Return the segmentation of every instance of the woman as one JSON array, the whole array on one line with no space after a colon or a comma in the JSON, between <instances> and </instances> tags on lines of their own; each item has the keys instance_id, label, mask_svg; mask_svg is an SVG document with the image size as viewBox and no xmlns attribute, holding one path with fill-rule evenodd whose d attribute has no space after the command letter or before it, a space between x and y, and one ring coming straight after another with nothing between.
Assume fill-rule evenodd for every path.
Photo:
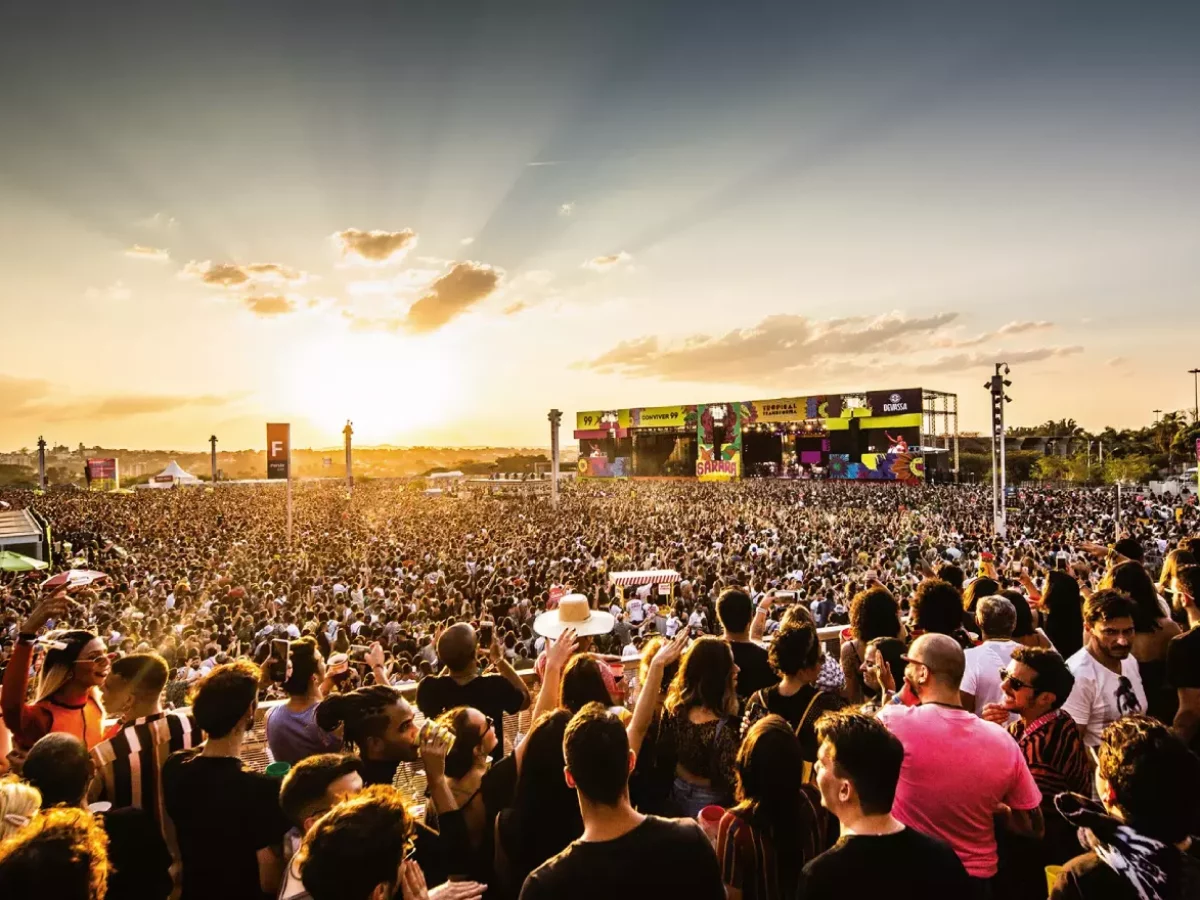
<instances>
[{"instance_id":1,"label":"woman","mask_svg":"<svg viewBox=\"0 0 1200 900\"><path fill-rule=\"evenodd\" d=\"M733 798L734 763L740 742L737 723L738 701L736 690L737 669L729 645L718 638L706 636L698 639L687 649L667 696L662 732L667 747L672 749L677 760L671 798L683 816L693 818L707 805L729 806Z\"/></svg>"},{"instance_id":2,"label":"woman","mask_svg":"<svg viewBox=\"0 0 1200 900\"><path fill-rule=\"evenodd\" d=\"M891 701L891 695L895 688L895 673L902 673L906 664L903 658L907 648L904 642L893 638L878 638L869 642L863 666L863 676L868 696L864 709L868 707L876 711Z\"/></svg>"},{"instance_id":3,"label":"woman","mask_svg":"<svg viewBox=\"0 0 1200 900\"><path fill-rule=\"evenodd\" d=\"M899 605L891 593L880 584L855 594L850 607L850 626L848 636L844 632L840 656L842 669L845 676L845 698L852 704L861 703L864 695L864 684L861 669L867 644L878 637L903 638L905 634L900 618Z\"/></svg>"},{"instance_id":4,"label":"woman","mask_svg":"<svg viewBox=\"0 0 1200 900\"><path fill-rule=\"evenodd\" d=\"M590 702L598 702L607 707L613 706L613 700L603 675L602 664L589 655L580 654L571 657L563 671L561 685L561 705L574 714Z\"/></svg>"},{"instance_id":5,"label":"woman","mask_svg":"<svg viewBox=\"0 0 1200 900\"><path fill-rule=\"evenodd\" d=\"M797 896L800 873L806 863L826 849L826 817L815 788L803 783L801 773L804 754L790 724L778 715L770 715L752 725L738 753L735 766L737 806L727 811L719 823L717 852L729 900L780 900Z\"/></svg>"},{"instance_id":6,"label":"woman","mask_svg":"<svg viewBox=\"0 0 1200 900\"><path fill-rule=\"evenodd\" d=\"M41 737L52 732L66 732L80 739L90 750L119 729L116 724L106 733L103 723L105 715L99 691L109 674L111 665L104 642L90 631L76 630L53 632L40 640L47 648L33 704L25 704L30 664L37 633L50 619L61 620L67 611L69 601L65 591L59 591L38 604L23 623L0 689L0 707L15 744L20 750L27 750Z\"/></svg>"},{"instance_id":7,"label":"woman","mask_svg":"<svg viewBox=\"0 0 1200 900\"><path fill-rule=\"evenodd\" d=\"M1147 714L1169 725L1173 723L1178 707L1177 691L1166 683L1166 654L1171 639L1182 631L1162 608L1153 582L1143 566L1133 560L1117 564L1101 580L1101 588L1114 588L1127 594L1135 602L1132 654L1137 661L1148 704Z\"/></svg>"},{"instance_id":8,"label":"woman","mask_svg":"<svg viewBox=\"0 0 1200 900\"><path fill-rule=\"evenodd\" d=\"M973 580L966 588L963 593L964 609L961 617L963 626L973 634L979 627L976 620L976 613L978 601L990 596L994 596L1000 592L1000 586L997 580L984 574ZM994 567L984 563L989 571L994 571Z\"/></svg>"},{"instance_id":9,"label":"woman","mask_svg":"<svg viewBox=\"0 0 1200 900\"><path fill-rule=\"evenodd\" d=\"M573 713L564 709L557 709L542 716L532 727L522 744L523 756L513 804L497 816L495 831L495 862L496 884L501 897L517 897L526 878L531 871L566 848L568 844L582 835L583 826L576 792L567 785L562 773L564 768L563 737Z\"/></svg>"},{"instance_id":10,"label":"woman","mask_svg":"<svg viewBox=\"0 0 1200 900\"><path fill-rule=\"evenodd\" d=\"M1174 610L1173 595L1175 577L1178 569L1186 565L1196 564L1195 556L1186 549L1176 549L1168 553L1164 561L1157 586L1158 593L1163 599L1165 605L1168 610Z\"/></svg>"},{"instance_id":11,"label":"woman","mask_svg":"<svg viewBox=\"0 0 1200 900\"><path fill-rule=\"evenodd\" d=\"M1016 622L1012 637L1013 641L1020 642L1023 646L1046 649L1053 649L1052 644L1041 628L1036 627L1034 613L1024 595L1018 591L1011 589L1001 591L1001 595L1012 602L1016 613Z\"/></svg>"},{"instance_id":12,"label":"woman","mask_svg":"<svg viewBox=\"0 0 1200 900\"><path fill-rule=\"evenodd\" d=\"M815 626L806 623L787 625L779 631L769 650L769 663L781 680L777 685L758 691L748 699L740 733L745 737L756 722L769 715L777 715L786 720L799 740L805 762L804 780L806 781L816 758L818 744L815 731L815 722L824 712L838 710L847 704L840 696L819 689L815 683L821 672L823 655Z\"/></svg>"},{"instance_id":13,"label":"woman","mask_svg":"<svg viewBox=\"0 0 1200 900\"><path fill-rule=\"evenodd\" d=\"M42 801L40 792L14 775L8 775L0 779L0 841L12 836L27 825L39 811Z\"/></svg>"},{"instance_id":14,"label":"woman","mask_svg":"<svg viewBox=\"0 0 1200 900\"><path fill-rule=\"evenodd\" d=\"M1064 659L1068 659L1082 647L1084 626L1080 585L1074 576L1059 570L1050 570L1047 574L1041 597L1041 605L1046 615L1044 631L1054 647Z\"/></svg>"},{"instance_id":15,"label":"woman","mask_svg":"<svg viewBox=\"0 0 1200 900\"><path fill-rule=\"evenodd\" d=\"M962 623L963 600L961 591L951 582L939 578L922 580L911 598L910 609L911 633L913 638L926 633L944 634L953 638L965 650L976 645ZM949 568L943 565L940 572Z\"/></svg>"}]
</instances>

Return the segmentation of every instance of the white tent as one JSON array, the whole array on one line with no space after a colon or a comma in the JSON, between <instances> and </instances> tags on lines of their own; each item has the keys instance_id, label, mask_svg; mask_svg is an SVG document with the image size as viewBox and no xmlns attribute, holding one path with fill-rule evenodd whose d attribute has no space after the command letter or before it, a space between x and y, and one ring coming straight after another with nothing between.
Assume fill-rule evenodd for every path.
<instances>
[{"instance_id":1,"label":"white tent","mask_svg":"<svg viewBox=\"0 0 1200 900\"><path fill-rule=\"evenodd\" d=\"M152 478L147 486L155 488L166 488L181 484L186 485L200 484L200 479L182 469L173 459L162 472Z\"/></svg>"}]
</instances>

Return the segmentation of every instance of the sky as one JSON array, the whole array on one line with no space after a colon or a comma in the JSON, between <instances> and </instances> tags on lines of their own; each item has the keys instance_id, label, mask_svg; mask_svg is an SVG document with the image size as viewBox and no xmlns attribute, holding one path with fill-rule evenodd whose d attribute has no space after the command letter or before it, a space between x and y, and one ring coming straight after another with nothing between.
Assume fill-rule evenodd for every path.
<instances>
[{"instance_id":1,"label":"sky","mask_svg":"<svg viewBox=\"0 0 1200 900\"><path fill-rule=\"evenodd\" d=\"M294 446L335 446L349 417L359 443L543 446L548 440L547 410L575 411L923 386L958 393L962 430L985 429L992 362L1011 364L1010 424L1072 417L1088 428L1140 426L1193 402L1192 368L1200 365L1200 4L1084 2L924 3L439 0L435 2L40 3L0 6L0 450L51 443L203 450L214 433L224 449L264 447L266 421L291 421Z\"/></svg>"}]
</instances>

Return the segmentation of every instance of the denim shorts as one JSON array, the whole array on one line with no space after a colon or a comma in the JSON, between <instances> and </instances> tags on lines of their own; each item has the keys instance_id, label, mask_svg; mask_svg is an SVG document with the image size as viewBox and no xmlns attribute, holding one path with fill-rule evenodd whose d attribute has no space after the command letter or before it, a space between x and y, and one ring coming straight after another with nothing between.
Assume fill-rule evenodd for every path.
<instances>
[{"instance_id":1,"label":"denim shorts","mask_svg":"<svg viewBox=\"0 0 1200 900\"><path fill-rule=\"evenodd\" d=\"M701 810L706 806L715 805L726 807L730 802L729 795L713 787L697 785L676 777L674 781L672 792L672 798L679 811L680 815L691 818L696 818Z\"/></svg>"}]
</instances>

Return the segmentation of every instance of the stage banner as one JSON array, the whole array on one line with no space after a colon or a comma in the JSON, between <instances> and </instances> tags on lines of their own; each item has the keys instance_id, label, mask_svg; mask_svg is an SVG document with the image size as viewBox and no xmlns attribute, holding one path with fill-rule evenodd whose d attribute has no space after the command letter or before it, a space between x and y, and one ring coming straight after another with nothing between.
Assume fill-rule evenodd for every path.
<instances>
[{"instance_id":1,"label":"stage banner","mask_svg":"<svg viewBox=\"0 0 1200 900\"><path fill-rule=\"evenodd\" d=\"M808 416L808 398L798 397L767 400L752 401L748 404L750 415L749 423L773 423L802 421L816 416Z\"/></svg>"},{"instance_id":2,"label":"stage banner","mask_svg":"<svg viewBox=\"0 0 1200 900\"><path fill-rule=\"evenodd\" d=\"M690 428L696 426L697 411L698 407L693 405L688 406L681 405L677 406L668 406L637 408L629 410L629 427L636 428Z\"/></svg>"},{"instance_id":3,"label":"stage banner","mask_svg":"<svg viewBox=\"0 0 1200 900\"><path fill-rule=\"evenodd\" d=\"M922 484L925 479L924 460L923 456L905 452L904 453L864 454L854 461L846 454L829 454L829 476L835 479L896 481L907 484Z\"/></svg>"},{"instance_id":4,"label":"stage banner","mask_svg":"<svg viewBox=\"0 0 1200 900\"><path fill-rule=\"evenodd\" d=\"M603 430L607 427L603 420L606 410L596 410L576 413L576 431L585 431L589 432ZM630 426L630 409L609 410L616 413L618 420L616 426L618 430L627 430Z\"/></svg>"},{"instance_id":5,"label":"stage banner","mask_svg":"<svg viewBox=\"0 0 1200 900\"><path fill-rule=\"evenodd\" d=\"M872 417L885 417L912 414L918 414L922 412L922 389L917 388L886 391L875 391L866 393L867 403Z\"/></svg>"},{"instance_id":6,"label":"stage banner","mask_svg":"<svg viewBox=\"0 0 1200 900\"><path fill-rule=\"evenodd\" d=\"M111 490L119 486L118 472L119 468L117 458L88 458L85 463L85 475L89 490Z\"/></svg>"},{"instance_id":7,"label":"stage banner","mask_svg":"<svg viewBox=\"0 0 1200 900\"><path fill-rule=\"evenodd\" d=\"M697 455L696 476L703 481L730 480L740 476L742 444L743 420L751 404L733 403L729 404L702 405L696 406L697 435ZM720 446L716 446L716 420L713 410L721 410L721 420L724 427L724 440Z\"/></svg>"},{"instance_id":8,"label":"stage banner","mask_svg":"<svg viewBox=\"0 0 1200 900\"><path fill-rule=\"evenodd\" d=\"M287 479L289 475L290 451L290 423L267 423L267 479Z\"/></svg>"}]
</instances>

